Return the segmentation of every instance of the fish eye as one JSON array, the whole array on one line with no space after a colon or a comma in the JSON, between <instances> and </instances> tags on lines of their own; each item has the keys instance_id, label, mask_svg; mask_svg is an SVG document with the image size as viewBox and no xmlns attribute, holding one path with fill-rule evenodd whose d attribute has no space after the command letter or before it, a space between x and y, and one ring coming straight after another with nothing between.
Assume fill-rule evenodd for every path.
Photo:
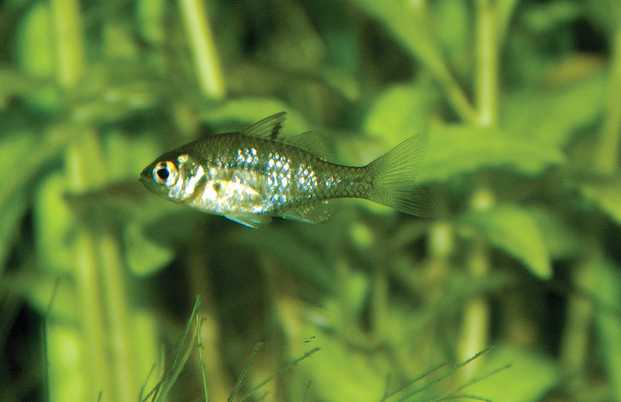
<instances>
[{"instance_id":1,"label":"fish eye","mask_svg":"<svg viewBox=\"0 0 621 402\"><path fill-rule=\"evenodd\" d=\"M176 174L177 168L173 163L169 161L159 162L155 167L153 171L153 178L157 183L162 184L170 185L172 181L174 181Z\"/></svg>"},{"instance_id":2,"label":"fish eye","mask_svg":"<svg viewBox=\"0 0 621 402\"><path fill-rule=\"evenodd\" d=\"M157 170L156 173L159 178L164 181L169 177L169 171L167 167L162 167Z\"/></svg>"}]
</instances>

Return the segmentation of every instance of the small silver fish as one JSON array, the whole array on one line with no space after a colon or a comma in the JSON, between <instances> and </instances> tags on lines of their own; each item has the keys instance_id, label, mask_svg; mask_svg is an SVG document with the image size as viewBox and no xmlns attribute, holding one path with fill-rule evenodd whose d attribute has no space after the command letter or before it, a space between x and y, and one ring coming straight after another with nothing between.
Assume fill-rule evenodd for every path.
<instances>
[{"instance_id":1,"label":"small silver fish","mask_svg":"<svg viewBox=\"0 0 621 402\"><path fill-rule=\"evenodd\" d=\"M407 139L388 153L365 166L357 167L340 165L327 161L309 147L308 140L312 134L304 134L294 137L282 137L281 132L286 116L286 112L280 112L251 125L239 132L207 136L161 155L141 172L141 180L148 189L174 202L185 204L205 212L224 216L243 225L255 228L270 221L273 216L312 223L322 222L329 217L328 200L340 198L362 198L390 206L404 213L420 215L425 200L417 186L416 177L421 145L420 136Z\"/></svg>"}]
</instances>

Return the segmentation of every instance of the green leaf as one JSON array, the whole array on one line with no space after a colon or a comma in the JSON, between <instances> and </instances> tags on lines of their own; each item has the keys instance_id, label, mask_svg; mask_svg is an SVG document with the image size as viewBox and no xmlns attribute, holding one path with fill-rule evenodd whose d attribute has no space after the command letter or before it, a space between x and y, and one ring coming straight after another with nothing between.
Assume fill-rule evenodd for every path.
<instances>
[{"instance_id":1,"label":"green leaf","mask_svg":"<svg viewBox=\"0 0 621 402\"><path fill-rule=\"evenodd\" d=\"M50 150L42 150L37 147L46 146L45 139L43 143L38 144L37 139L31 131L18 131L5 134L7 135L0 140L0 171L13 173L6 176L0 190L0 210L4 211L0 219L0 269L4 268L4 261L10 251L12 244L18 233L17 228L21 218L29 206L29 189L27 185L30 179L42 164Z\"/></svg>"},{"instance_id":2,"label":"green leaf","mask_svg":"<svg viewBox=\"0 0 621 402\"><path fill-rule=\"evenodd\" d=\"M479 396L487 400L509 402L530 402L540 401L545 394L557 384L560 378L558 367L552 360L538 354L520 348L501 345L495 347L488 356L484 358L483 363L475 378L488 374L495 370L510 364L510 367L495 374L485 380L467 387L461 393Z\"/></svg>"},{"instance_id":3,"label":"green leaf","mask_svg":"<svg viewBox=\"0 0 621 402\"><path fill-rule=\"evenodd\" d=\"M137 27L142 37L151 44L161 46L165 40L166 34L166 15L168 11L167 7L168 3L164 0L138 0L136 3Z\"/></svg>"},{"instance_id":4,"label":"green leaf","mask_svg":"<svg viewBox=\"0 0 621 402\"><path fill-rule=\"evenodd\" d=\"M25 18L21 19L17 35L17 63L26 74L39 79L53 77L55 70L55 48L52 41L52 19L49 4L45 2L34 2L28 11ZM36 92L31 92L27 98L27 102L43 109L49 109L59 101L58 94L52 86L39 86ZM7 86L15 85L18 81L13 82L7 82ZM33 79L32 84L37 83Z\"/></svg>"},{"instance_id":5,"label":"green leaf","mask_svg":"<svg viewBox=\"0 0 621 402\"><path fill-rule=\"evenodd\" d=\"M162 148L160 139L156 136L154 132L149 132L138 134L134 133L130 134L119 131L108 132L102 140L103 150L106 167L106 177L109 182L126 180L136 182L139 174L146 165L150 163L158 156L166 150Z\"/></svg>"},{"instance_id":6,"label":"green leaf","mask_svg":"<svg viewBox=\"0 0 621 402\"><path fill-rule=\"evenodd\" d=\"M126 256L129 267L134 274L138 276L147 276L156 272L171 262L174 257L174 251L171 247L166 247L160 243L156 243L144 235L142 226L137 224L129 224L124 231L124 241L126 245Z\"/></svg>"},{"instance_id":7,"label":"green leaf","mask_svg":"<svg viewBox=\"0 0 621 402\"><path fill-rule=\"evenodd\" d=\"M19 230L19 224L29 205L28 199L25 192L15 193L10 202L3 206L2 214L0 218L0 275L4 270L6 260L16 239L18 238Z\"/></svg>"},{"instance_id":8,"label":"green leaf","mask_svg":"<svg viewBox=\"0 0 621 402\"><path fill-rule=\"evenodd\" d=\"M166 88L161 79L156 73L145 68L145 64L118 63L118 65L102 64L89 68L87 76L82 80L83 84L79 86L69 99L71 106L72 116L75 121L85 124L99 124L121 120L142 111L154 108L163 94L162 88Z\"/></svg>"},{"instance_id":9,"label":"green leaf","mask_svg":"<svg viewBox=\"0 0 621 402\"><path fill-rule=\"evenodd\" d=\"M578 3L569 1L556 1L532 6L526 10L523 19L525 25L531 30L540 34L550 34L552 30L556 29L560 26L570 23L581 16L581 8Z\"/></svg>"},{"instance_id":10,"label":"green leaf","mask_svg":"<svg viewBox=\"0 0 621 402\"><path fill-rule=\"evenodd\" d=\"M174 355L173 359L169 367L167 367L160 380L157 384L151 391L146 393L152 397L144 399L154 402L160 402L168 400L168 396L177 382L193 352L196 346L198 337L200 336L199 331L201 324L201 317L199 309L200 303L198 299L194 303L191 314L188 320L182 336L175 346Z\"/></svg>"},{"instance_id":11,"label":"green leaf","mask_svg":"<svg viewBox=\"0 0 621 402\"><path fill-rule=\"evenodd\" d=\"M350 348L335 338L322 336L313 341L313 346L319 347L320 351L314 355L301 366L312 382L314 392L318 394L318 400L338 402L370 402L379 400L384 389L385 371L378 368L378 361L369 357L369 354Z\"/></svg>"},{"instance_id":12,"label":"green leaf","mask_svg":"<svg viewBox=\"0 0 621 402\"><path fill-rule=\"evenodd\" d=\"M621 224L621 178L615 178L611 179L593 180L580 186L580 191L583 196L610 217L614 221L618 224Z\"/></svg>"},{"instance_id":13,"label":"green leaf","mask_svg":"<svg viewBox=\"0 0 621 402\"><path fill-rule=\"evenodd\" d=\"M476 115L471 103L454 77L435 41L431 26L431 17L426 11L425 1L415 1L395 0L391 1L359 0L353 0L357 4L373 17L379 20L390 33L416 58L427 68L435 80L440 83L454 109L465 120L471 122L476 120Z\"/></svg>"},{"instance_id":14,"label":"green leaf","mask_svg":"<svg viewBox=\"0 0 621 402\"><path fill-rule=\"evenodd\" d=\"M388 146L394 146L412 135L425 133L432 111L436 104L437 97L432 87L423 82L396 85L385 89L375 101L368 113L363 127L365 131L382 141Z\"/></svg>"},{"instance_id":15,"label":"green leaf","mask_svg":"<svg viewBox=\"0 0 621 402\"><path fill-rule=\"evenodd\" d=\"M51 14L49 4L44 2L37 2L32 4L26 15L21 21L17 34L18 48L17 59L20 66L24 71L38 77L49 77L53 75L55 70L55 59L51 20Z\"/></svg>"},{"instance_id":16,"label":"green leaf","mask_svg":"<svg viewBox=\"0 0 621 402\"><path fill-rule=\"evenodd\" d=\"M606 97L605 87L606 83L605 76L599 71L589 77L570 84L554 88L527 88L507 95L505 99L501 121L501 126L514 135L529 141L534 140L538 142L562 147L570 141L578 129L583 128L596 121L603 111Z\"/></svg>"},{"instance_id":17,"label":"green leaf","mask_svg":"<svg viewBox=\"0 0 621 402\"><path fill-rule=\"evenodd\" d=\"M393 1L355 0L354 2L367 13L381 22L384 27L413 55L418 58L433 72L435 77L446 77L448 70L435 43L430 26L430 18L425 11L424 6L415 2L407 2L403 0Z\"/></svg>"},{"instance_id":18,"label":"green leaf","mask_svg":"<svg viewBox=\"0 0 621 402\"><path fill-rule=\"evenodd\" d=\"M294 2L280 4L279 10L287 16L272 27L269 39L258 54L260 58L276 65L281 65L296 71L313 70L318 67L325 54L325 45L322 38L316 30L314 22L310 20L306 8Z\"/></svg>"},{"instance_id":19,"label":"green leaf","mask_svg":"<svg viewBox=\"0 0 621 402\"><path fill-rule=\"evenodd\" d=\"M473 212L467 214L461 218L461 223L472 227L490 243L522 262L531 273L539 278L546 279L550 278L552 274L548 252L545 246L543 235L534 217L526 210L515 205L503 205L487 211Z\"/></svg>"},{"instance_id":20,"label":"green leaf","mask_svg":"<svg viewBox=\"0 0 621 402\"><path fill-rule=\"evenodd\" d=\"M497 40L499 44L503 44L502 43L506 37L512 16L517 5L520 0L499 0L496 2L497 8L497 16L498 38Z\"/></svg>"},{"instance_id":21,"label":"green leaf","mask_svg":"<svg viewBox=\"0 0 621 402\"><path fill-rule=\"evenodd\" d=\"M350 72L329 66L321 67L318 73L325 84L336 91L349 101L354 102L359 99L361 92L359 81Z\"/></svg>"},{"instance_id":22,"label":"green leaf","mask_svg":"<svg viewBox=\"0 0 621 402\"><path fill-rule=\"evenodd\" d=\"M60 320L66 322L76 322L76 295L74 286L68 279L54 273L36 271L24 267L14 274L2 277L1 286L2 290L14 292L18 295L23 298L40 314L56 320Z\"/></svg>"},{"instance_id":23,"label":"green leaf","mask_svg":"<svg viewBox=\"0 0 621 402\"><path fill-rule=\"evenodd\" d=\"M582 249L582 242L579 235L569 222L564 219L553 211L544 207L528 208L528 212L535 220L541 232L547 250L552 258L569 258L576 257Z\"/></svg>"},{"instance_id":24,"label":"green leaf","mask_svg":"<svg viewBox=\"0 0 621 402\"><path fill-rule=\"evenodd\" d=\"M50 97L49 101L51 102L53 97L59 95L52 92L56 90L53 84L45 80L39 79L34 76L22 73L16 70L6 67L0 67L0 108L2 108L9 98L15 96L20 96L25 99L32 99L33 96L38 96L42 93Z\"/></svg>"},{"instance_id":25,"label":"green leaf","mask_svg":"<svg viewBox=\"0 0 621 402\"><path fill-rule=\"evenodd\" d=\"M540 174L548 167L562 163L564 159L563 153L556 146L520 136L512 135L498 129L481 128L459 125L452 126L436 125L430 131L429 138L424 158L420 165L420 171L419 182L443 181L460 174L475 172L484 168L510 167L515 171L523 174L532 175Z\"/></svg>"},{"instance_id":26,"label":"green leaf","mask_svg":"<svg viewBox=\"0 0 621 402\"><path fill-rule=\"evenodd\" d=\"M272 114L283 111L287 111L287 119L285 123L284 130L291 133L300 133L312 128L301 114L279 100L272 98L246 97L227 101L215 106L211 106L203 111L201 115L202 120L212 124L222 126L226 125L229 129L238 130L249 124L253 123ZM230 124L232 123L237 124L237 126Z\"/></svg>"},{"instance_id":27,"label":"green leaf","mask_svg":"<svg viewBox=\"0 0 621 402\"><path fill-rule=\"evenodd\" d=\"M4 182L0 189L0 207L4 206L13 196L24 188L35 176L44 165L59 154L70 140L80 133L70 127L59 126L47 130L35 137L32 132L19 132L9 134L0 140L0 168L13 173L6 177Z\"/></svg>"},{"instance_id":28,"label":"green leaf","mask_svg":"<svg viewBox=\"0 0 621 402\"><path fill-rule=\"evenodd\" d=\"M85 347L83 331L78 325L46 321L45 342L45 350L47 354L47 380L49 384L49 400L65 400L69 399L90 400L92 393L89 379L86 374L89 370L88 361L83 358Z\"/></svg>"},{"instance_id":29,"label":"green leaf","mask_svg":"<svg viewBox=\"0 0 621 402\"><path fill-rule=\"evenodd\" d=\"M621 276L619 267L614 265L611 261L599 260L593 267L593 275L594 289L597 293L598 298L608 306L616 308L615 313L609 309L599 308L595 310L596 314L596 329L599 340L600 354L603 358L608 378L608 382L611 388L613 400L621 400L621 349L621 320L617 312L621 309Z\"/></svg>"},{"instance_id":30,"label":"green leaf","mask_svg":"<svg viewBox=\"0 0 621 402\"><path fill-rule=\"evenodd\" d=\"M315 249L311 248L296 236L291 236L290 232L271 226L255 230L240 228L233 241L245 247L251 247L257 250L260 254L269 255L275 258L282 264L282 268L289 270L302 281L308 283L325 290L332 290L334 286L334 276L325 261Z\"/></svg>"},{"instance_id":31,"label":"green leaf","mask_svg":"<svg viewBox=\"0 0 621 402\"><path fill-rule=\"evenodd\" d=\"M201 218L208 216L193 209L167 201L149 192L136 180L111 183L99 189L77 195L65 196L69 201L69 206L83 219L91 219L93 224L98 224L102 221L118 225L122 229L126 253L125 258L131 271L138 276L148 276L165 267L174 257L176 248L188 242L193 235L193 226L201 223ZM48 224L48 231L62 233L54 224ZM60 240L52 237L50 243Z\"/></svg>"},{"instance_id":32,"label":"green leaf","mask_svg":"<svg viewBox=\"0 0 621 402\"><path fill-rule=\"evenodd\" d=\"M453 69L458 71L460 77L467 77L473 66L472 35L472 30L474 21L471 17L468 2L463 1L443 0L435 0L428 3L433 19L434 32L436 32L440 43L448 60L447 62Z\"/></svg>"},{"instance_id":33,"label":"green leaf","mask_svg":"<svg viewBox=\"0 0 621 402\"><path fill-rule=\"evenodd\" d=\"M616 0L599 0L594 2L586 2L586 9L589 15L610 32L618 30L621 23L621 3Z\"/></svg>"}]
</instances>

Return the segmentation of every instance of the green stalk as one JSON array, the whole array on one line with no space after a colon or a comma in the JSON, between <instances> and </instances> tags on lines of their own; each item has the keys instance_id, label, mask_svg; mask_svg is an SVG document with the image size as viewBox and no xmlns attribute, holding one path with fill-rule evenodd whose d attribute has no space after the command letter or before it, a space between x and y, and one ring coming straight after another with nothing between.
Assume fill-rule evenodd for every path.
<instances>
[{"instance_id":1,"label":"green stalk","mask_svg":"<svg viewBox=\"0 0 621 402\"><path fill-rule=\"evenodd\" d=\"M94 234L85 227L77 227L74 244L74 274L79 301L78 306L82 334L84 366L87 371L81 379L75 379L74 387L76 391L86 384L86 399L95 400L98 394L110 395L113 388L109 371L105 347L103 308L100 303L99 281L96 252L96 240ZM57 79L64 88L71 90L81 78L84 67L84 54L79 3L75 0L51 0L51 6L57 55ZM91 152L97 145L97 139L92 131L86 130L81 137L68 146L66 153L66 173L69 190L77 192L82 191L89 187L92 183L86 163L91 156ZM64 399L74 396L57 393L54 389L55 385L50 382L50 392L52 399ZM58 351L50 351L50 366L54 365L52 359ZM70 392L70 388L64 387L61 391Z\"/></svg>"},{"instance_id":2,"label":"green stalk","mask_svg":"<svg viewBox=\"0 0 621 402\"><path fill-rule=\"evenodd\" d=\"M561 354L560 359L561 365L566 372L570 374L570 378L580 378L581 376L575 377L571 375L581 371L585 366L589 352L589 347L590 333L592 325L593 306L591 301L576 295L572 295L568 301L567 317L563 333L563 337L561 345ZM591 267L593 266L594 256L588 256L584 260L572 267L572 282L581 289L590 289L591 275ZM592 246L597 248L597 244Z\"/></svg>"},{"instance_id":3,"label":"green stalk","mask_svg":"<svg viewBox=\"0 0 621 402\"><path fill-rule=\"evenodd\" d=\"M455 111L464 122L475 124L477 121L477 112L473 108L469 100L451 72L444 66L438 75L438 79L444 89L449 101L453 107Z\"/></svg>"},{"instance_id":4,"label":"green stalk","mask_svg":"<svg viewBox=\"0 0 621 402\"><path fill-rule=\"evenodd\" d=\"M117 241L109 232L99 233L85 223L77 229L75 245L75 277L80 301L79 305L84 344L84 355L89 374L84 376L90 383L86 399L95 400L100 393L104 399L126 402L135 401L139 390L129 327L130 323L122 262ZM57 45L58 79L62 86L71 91L80 80L84 69L84 44L81 28L81 19L78 0L52 0L52 11ZM77 193L102 185L104 181L102 156L98 137L92 129L84 128L80 139L69 145L66 155L66 173L70 190ZM105 320L106 313L110 314L110 320Z\"/></svg>"},{"instance_id":5,"label":"green stalk","mask_svg":"<svg viewBox=\"0 0 621 402\"><path fill-rule=\"evenodd\" d=\"M498 85L498 66L497 21L495 3L491 0L476 0L477 25L476 40L477 71L476 82L476 100L479 113L478 124L483 127L494 127L497 121ZM482 350L487 346L488 338L490 310L486 300L483 296L472 299L465 307L459 354L461 359L471 356ZM467 264L471 275L476 278L483 278L490 271L490 259L486 244L483 239L475 239ZM494 202L494 194L484 186L480 186L473 194L471 205L472 210L484 210L490 208ZM467 379L477 370L481 360L477 360L465 368L464 375Z\"/></svg>"},{"instance_id":6,"label":"green stalk","mask_svg":"<svg viewBox=\"0 0 621 402\"><path fill-rule=\"evenodd\" d=\"M380 341L384 339L384 330L386 327L384 323L389 302L388 297L389 297L387 271L387 267L379 258L375 258L374 270L373 274L372 285L371 320L373 335L376 341Z\"/></svg>"},{"instance_id":7,"label":"green stalk","mask_svg":"<svg viewBox=\"0 0 621 402\"><path fill-rule=\"evenodd\" d=\"M440 306L445 295L446 285L450 268L451 267L450 260L454 251L454 229L451 223L445 220L437 220L431 224L428 230L428 259L429 263L425 265L423 276L425 277L424 282L426 291L422 294L425 306ZM445 359L446 357L441 350L443 348L437 348L437 339L443 329L433 325L428 325L426 330L430 332L427 337L420 339L425 345L420 348L420 361L433 361L437 359ZM408 367L408 376L416 376L422 368L416 365L414 366L409 365L404 359L401 359L403 367Z\"/></svg>"},{"instance_id":8,"label":"green stalk","mask_svg":"<svg viewBox=\"0 0 621 402\"><path fill-rule=\"evenodd\" d=\"M442 287L434 285L443 283L449 270L449 261L454 249L454 239L453 227L449 222L443 221L438 221L433 223L429 230L429 254L431 259L429 269L429 274L431 283L430 292L427 296L427 303L434 304L438 302L443 295Z\"/></svg>"},{"instance_id":9,"label":"green stalk","mask_svg":"<svg viewBox=\"0 0 621 402\"><path fill-rule=\"evenodd\" d=\"M621 91L621 28L614 33L612 40L612 64L610 70L610 83L608 87L608 106L607 115L597 148L596 157L594 161L595 166L602 174L612 174L616 169L618 164L621 129L621 107L619 94Z\"/></svg>"},{"instance_id":10,"label":"green stalk","mask_svg":"<svg viewBox=\"0 0 621 402\"><path fill-rule=\"evenodd\" d=\"M618 93L621 87L621 29L617 28L612 37L613 46L612 63L610 77L608 104L608 110L603 130L603 134L600 140L599 154L596 159L601 162L597 165L603 174L612 175L618 171L620 138L621 134L621 101ZM612 345L619 343L618 336L621 332L619 328L618 319L606 316L604 312L598 311L597 326L601 350L604 355L605 365L613 399L620 400L621 396L621 386L618 380L621 375L621 366L619 362L619 357ZM601 284L614 282L614 276L606 274L606 270L599 269L586 278L586 284L579 283L578 286L593 289L593 285L588 282L596 274ZM605 287L605 293L611 303L618 302L619 293L614 286ZM598 237L592 238L602 238L604 225L598 225ZM589 267L594 271L595 263ZM605 259L600 258L599 265Z\"/></svg>"},{"instance_id":11,"label":"green stalk","mask_svg":"<svg viewBox=\"0 0 621 402\"><path fill-rule=\"evenodd\" d=\"M476 0L478 22L476 36L477 52L476 100L479 113L478 124L484 127L492 127L496 125L497 121L498 85L498 51L496 25L496 9L493 0Z\"/></svg>"},{"instance_id":12,"label":"green stalk","mask_svg":"<svg viewBox=\"0 0 621 402\"><path fill-rule=\"evenodd\" d=\"M444 91L450 104L461 119L468 123L475 124L477 120L477 113L470 101L443 59L439 56L427 61L429 69ZM427 0L411 0L410 5L421 18L421 20L414 23L423 23L424 20L428 20L431 16L427 15Z\"/></svg>"},{"instance_id":13,"label":"green stalk","mask_svg":"<svg viewBox=\"0 0 621 402\"><path fill-rule=\"evenodd\" d=\"M204 352L203 359L199 354L198 359L199 370L203 368L207 375L203 386L208 388L210 399L214 401L226 401L231 388L231 382L226 373L220 351L220 333L216 310L215 300L207 273L206 255L203 251L204 236L202 232L196 239L193 250L189 252L188 264L190 284L192 294L199 295L201 302L201 322L200 331L198 335L200 344Z\"/></svg>"},{"instance_id":14,"label":"green stalk","mask_svg":"<svg viewBox=\"0 0 621 402\"><path fill-rule=\"evenodd\" d=\"M266 288L265 293L279 327L282 331L283 339L279 344L283 345L281 354L286 354L289 358L303 354L306 347L303 342L303 334L304 324L300 319L301 315L299 304L292 295L293 283L289 275L283 273L271 258L263 257L260 263L266 279ZM297 382L292 382L286 389L289 394L287 398L279 393L272 394L273 401L277 402L283 400L300 400L300 389ZM279 371L277 355L268 361L272 367L264 367L261 374L268 374L272 376ZM269 387L278 390L278 382L274 381Z\"/></svg>"},{"instance_id":15,"label":"green stalk","mask_svg":"<svg viewBox=\"0 0 621 402\"><path fill-rule=\"evenodd\" d=\"M97 242L95 234L85 226L81 226L76 229L74 248L74 276L79 299L80 320L83 337L85 366L91 374L83 373L91 393L86 396L90 399L96 398L99 392L109 396L113 389L108 357L106 353L106 345L104 315L104 308L101 304L100 281L96 246ZM88 129L83 137L69 146L66 155L66 175L69 181L71 191L82 191L91 185L87 172L89 171L86 160L92 155L92 146L96 141L95 134Z\"/></svg>"},{"instance_id":16,"label":"green stalk","mask_svg":"<svg viewBox=\"0 0 621 402\"><path fill-rule=\"evenodd\" d=\"M593 163L596 170L603 175L613 175L618 168L619 156L618 151L620 143L621 127L621 107L619 93L621 86L621 29L615 32L612 37L612 58L609 76L610 83L609 88L607 111L598 144L596 144ZM561 352L561 362L564 369L570 373L584 369L588 359L590 338L594 312L592 303L577 296L570 296L568 303L567 324L564 330ZM595 274L594 267L603 257L597 253L588 255L573 268L572 275L572 282L577 289L591 289ZM604 223L599 220L596 220L589 225L592 240L603 237L602 230ZM590 244L589 250L599 250L598 244Z\"/></svg>"},{"instance_id":17,"label":"green stalk","mask_svg":"<svg viewBox=\"0 0 621 402\"><path fill-rule=\"evenodd\" d=\"M51 0L51 7L57 56L57 78L62 87L69 89L74 87L82 75L84 68L84 51L83 38L81 28L81 19L79 7L79 2L75 0Z\"/></svg>"},{"instance_id":18,"label":"green stalk","mask_svg":"<svg viewBox=\"0 0 621 402\"><path fill-rule=\"evenodd\" d=\"M125 272L122 259L120 254L118 241L109 229L104 229L104 232L100 234L98 243L102 270L104 297L108 315L108 332L111 344L110 351L115 382L114 383L118 402L135 402L136 398L139 393L140 385L137 379L137 366L135 349L132 339L131 321L125 279Z\"/></svg>"},{"instance_id":19,"label":"green stalk","mask_svg":"<svg viewBox=\"0 0 621 402\"><path fill-rule=\"evenodd\" d=\"M222 76L221 67L207 13L203 0L179 0L179 5L187 37L189 41L191 50L200 87L203 93L212 98L223 98L226 92L225 83Z\"/></svg>"}]
</instances>

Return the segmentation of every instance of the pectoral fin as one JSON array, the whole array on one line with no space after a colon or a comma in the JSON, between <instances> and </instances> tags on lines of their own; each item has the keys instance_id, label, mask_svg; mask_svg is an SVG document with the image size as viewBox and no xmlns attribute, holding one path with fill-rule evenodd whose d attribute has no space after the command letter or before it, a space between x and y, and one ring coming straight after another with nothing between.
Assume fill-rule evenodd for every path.
<instances>
[{"instance_id":1,"label":"pectoral fin","mask_svg":"<svg viewBox=\"0 0 621 402\"><path fill-rule=\"evenodd\" d=\"M266 215L246 214L236 214L234 215L225 215L226 218L249 228L256 229L261 225L266 224L270 222L272 218Z\"/></svg>"}]
</instances>

